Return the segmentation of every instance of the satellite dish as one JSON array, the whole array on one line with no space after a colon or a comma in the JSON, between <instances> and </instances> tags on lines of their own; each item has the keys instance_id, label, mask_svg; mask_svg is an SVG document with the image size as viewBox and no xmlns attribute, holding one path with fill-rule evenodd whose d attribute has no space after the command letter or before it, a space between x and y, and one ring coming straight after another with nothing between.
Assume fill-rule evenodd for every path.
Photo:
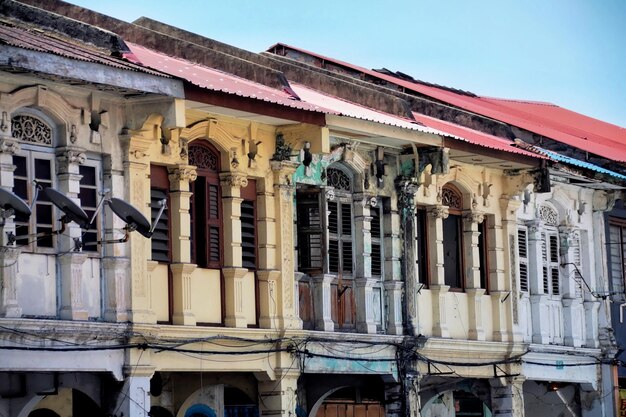
<instances>
[{"instance_id":1,"label":"satellite dish","mask_svg":"<svg viewBox=\"0 0 626 417\"><path fill-rule=\"evenodd\" d=\"M130 230L136 230L145 237L150 238L152 234L151 225L144 215L138 210L131 205L118 198L111 198L108 203L114 213L128 225Z\"/></svg>"},{"instance_id":2,"label":"satellite dish","mask_svg":"<svg viewBox=\"0 0 626 417\"><path fill-rule=\"evenodd\" d=\"M67 223L70 221L74 221L82 228L88 228L90 222L89 218L82 208L72 201L72 200L62 193L52 188L45 188L42 193L58 208L65 214L65 219L62 219L62 222Z\"/></svg>"},{"instance_id":3,"label":"satellite dish","mask_svg":"<svg viewBox=\"0 0 626 417\"><path fill-rule=\"evenodd\" d=\"M4 220L14 214L21 214L26 216L30 216L31 210L27 204L19 197L13 193L6 190L0 187L0 210L2 211L1 215Z\"/></svg>"}]
</instances>

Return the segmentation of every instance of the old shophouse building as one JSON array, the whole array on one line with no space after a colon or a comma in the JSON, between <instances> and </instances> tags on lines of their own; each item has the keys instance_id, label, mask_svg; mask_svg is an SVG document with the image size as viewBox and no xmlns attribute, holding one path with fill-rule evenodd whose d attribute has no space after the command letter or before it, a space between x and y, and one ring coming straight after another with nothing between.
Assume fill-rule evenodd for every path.
<instances>
[{"instance_id":1,"label":"old shophouse building","mask_svg":"<svg viewBox=\"0 0 626 417\"><path fill-rule=\"evenodd\" d=\"M144 18L129 24L59 1L1 3L0 186L31 206L30 215L12 199L3 207L0 316L0 415L17 416L123 415L128 416L366 416L541 415L609 416L615 412L613 370L615 349L609 302L617 291L617 272L607 273L605 237L619 241L619 206L609 214L625 180L609 139L596 138L593 147L562 126L537 132L531 116L535 104L521 104L527 113L464 92L416 82L386 71L374 72L280 44L263 54L254 54ZM89 222L81 221L46 188L57 190L83 209Z\"/></svg>"}]
</instances>

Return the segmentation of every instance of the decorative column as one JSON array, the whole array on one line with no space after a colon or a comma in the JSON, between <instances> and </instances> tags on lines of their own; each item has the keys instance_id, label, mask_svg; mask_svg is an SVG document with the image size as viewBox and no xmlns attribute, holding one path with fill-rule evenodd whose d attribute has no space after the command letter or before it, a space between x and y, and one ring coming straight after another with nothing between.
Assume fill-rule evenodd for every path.
<instances>
[{"instance_id":1,"label":"decorative column","mask_svg":"<svg viewBox=\"0 0 626 417\"><path fill-rule=\"evenodd\" d=\"M517 267L516 237L517 233L516 213L521 204L519 200L511 198L505 194L500 198L501 224L497 216L493 216L493 224L488 224L489 234L488 249L490 270L488 279L491 300L493 328L493 341L508 341L512 340L519 341L523 339L522 334L519 330L520 302L521 296L527 297L526 293L521 294L519 290Z\"/></svg>"},{"instance_id":2,"label":"decorative column","mask_svg":"<svg viewBox=\"0 0 626 417\"><path fill-rule=\"evenodd\" d=\"M469 324L468 335L469 339L478 340L485 340L485 335L483 327L482 306L482 297L485 293L485 289L481 287L480 255L478 246L479 246L480 233L477 226L484 221L484 214L473 210L468 210L463 215L463 244L466 286L466 292L468 296L468 320Z\"/></svg>"},{"instance_id":3,"label":"decorative column","mask_svg":"<svg viewBox=\"0 0 626 417\"><path fill-rule=\"evenodd\" d=\"M222 271L224 279L225 307L225 326L230 327L247 327L247 321L244 315L243 305L244 279L248 271L242 267L242 258L241 213L241 204L243 200L240 196L241 187L247 187L248 181L244 174L235 172L220 173L222 192L222 197L224 236L223 248L224 252L224 267Z\"/></svg>"},{"instance_id":4,"label":"decorative column","mask_svg":"<svg viewBox=\"0 0 626 417\"><path fill-rule=\"evenodd\" d=\"M447 312L446 299L450 286L445 285L443 234L443 221L449 214L447 206L438 205L428 209L428 230L430 255L429 260L431 275L431 282L430 289L432 293L433 334L438 337L449 337L449 332L447 324Z\"/></svg>"},{"instance_id":5,"label":"decorative column","mask_svg":"<svg viewBox=\"0 0 626 417\"><path fill-rule=\"evenodd\" d=\"M273 178L266 178L257 180L257 212L258 266L257 272L259 299L259 327L264 328L278 328L278 289L277 285L280 280L281 274L276 268L277 252L278 227L283 227L276 220L275 196Z\"/></svg>"},{"instance_id":6,"label":"decorative column","mask_svg":"<svg viewBox=\"0 0 626 417\"><path fill-rule=\"evenodd\" d=\"M4 222L0 229L0 244L2 249L0 249L0 317L21 317L22 311L17 299L17 264L20 251L18 248L8 246L8 233L15 235L15 224L12 216L8 218L0 220ZM11 138L9 125L3 123L0 127L0 186L6 190L11 191L14 185L13 176L13 172L15 168L13 164L13 155L19 151L19 145L15 140Z\"/></svg>"},{"instance_id":7,"label":"decorative column","mask_svg":"<svg viewBox=\"0 0 626 417\"><path fill-rule=\"evenodd\" d=\"M105 306L104 317L107 322L129 322L130 292L130 278L127 273L130 269L130 260L127 254L126 244L106 244L101 246L103 257L102 261L104 273L104 292ZM124 196L124 172L121 166L115 166L118 162L109 156L105 156L103 163L103 170L104 188L111 190L111 195ZM103 212L102 225L104 229L104 239L119 239L121 235L120 231L125 225L122 220L113 214L106 208Z\"/></svg>"},{"instance_id":8,"label":"decorative column","mask_svg":"<svg viewBox=\"0 0 626 417\"><path fill-rule=\"evenodd\" d=\"M582 238L579 230L569 226L559 226L560 253L561 269L563 276L568 278L561 280L561 285L563 312L564 337L563 341L565 345L579 347L585 344L584 336L585 322L585 318L583 304L583 275L581 259L583 254Z\"/></svg>"},{"instance_id":9,"label":"decorative column","mask_svg":"<svg viewBox=\"0 0 626 417\"><path fill-rule=\"evenodd\" d=\"M278 294L275 298L277 302L277 313L279 320L279 326L285 329L302 329L302 322L298 317L298 306L295 302L296 298L296 289L294 257L294 231L293 226L294 212L294 193L295 189L292 178L295 171L299 164L285 160L271 160L271 166L273 173L274 195L274 203L277 229L276 242L276 269L280 274L276 286ZM330 288L328 288L328 300L330 300ZM329 312L329 319L332 326L332 323Z\"/></svg>"},{"instance_id":10,"label":"decorative column","mask_svg":"<svg viewBox=\"0 0 626 417\"><path fill-rule=\"evenodd\" d=\"M276 380L258 381L258 392L260 399L259 403L260 413L263 416L292 417L296 415L297 397L297 388L298 372L290 369L284 369L280 368L276 370Z\"/></svg>"},{"instance_id":11,"label":"decorative column","mask_svg":"<svg viewBox=\"0 0 626 417\"><path fill-rule=\"evenodd\" d=\"M60 254L59 258L61 291L60 304L60 318L70 320L88 320L88 312L83 303L83 276L82 267L87 258L82 252L81 227L72 221L66 225L65 233L57 236L58 248ZM80 191L80 181L79 166L85 162L86 156L82 148L70 147L64 147L57 150L57 174L59 190L80 206L78 195Z\"/></svg>"},{"instance_id":12,"label":"decorative column","mask_svg":"<svg viewBox=\"0 0 626 417\"><path fill-rule=\"evenodd\" d=\"M509 378L494 378L489 380L491 387L491 409L493 417L522 417L525 415L524 408L523 383L525 379L518 377L513 377Z\"/></svg>"},{"instance_id":13,"label":"decorative column","mask_svg":"<svg viewBox=\"0 0 626 417\"><path fill-rule=\"evenodd\" d=\"M192 291L191 276L197 265L191 264L190 255L190 213L189 215L191 193L189 189L189 183L197 178L195 167L187 165L179 165L168 169L170 186L170 205L169 209L172 238L172 263L170 267L172 275L172 287L173 307L172 318L173 324L192 326L196 324L196 319L192 311L191 297Z\"/></svg>"},{"instance_id":14,"label":"decorative column","mask_svg":"<svg viewBox=\"0 0 626 417\"><path fill-rule=\"evenodd\" d=\"M126 200L143 214L147 219L151 219L150 198L150 163L148 150L153 142L153 139L140 136L141 132L134 132L120 137L124 147L124 187ZM129 320L135 323L156 323L156 315L150 307L150 301L151 295L149 289L147 263L151 256L151 241L140 234L135 232L130 234L129 240L130 270L126 272L126 279L131 279L130 292L130 313Z\"/></svg>"},{"instance_id":15,"label":"decorative column","mask_svg":"<svg viewBox=\"0 0 626 417\"><path fill-rule=\"evenodd\" d=\"M550 323L548 306L547 304L549 295L544 292L543 279L543 270L542 229L540 221L535 219L526 222L528 229L528 256L530 260L528 267L530 298L532 321L532 343L549 344L549 327Z\"/></svg>"},{"instance_id":16,"label":"decorative column","mask_svg":"<svg viewBox=\"0 0 626 417\"><path fill-rule=\"evenodd\" d=\"M415 195L419 186L416 182L415 178L402 175L396 178L395 183L398 202L398 207L400 214L403 243L402 250L401 275L403 275L405 280L405 331L407 335L416 335L420 334L420 328L418 310L418 280L416 268L415 233ZM393 294L394 298L398 294Z\"/></svg>"},{"instance_id":17,"label":"decorative column","mask_svg":"<svg viewBox=\"0 0 626 417\"><path fill-rule=\"evenodd\" d=\"M372 278L371 267L371 253L372 249L371 232L371 221L369 201L372 196L366 194L361 193L353 195L354 203L352 206L354 211L355 232L355 245L356 253L361 253L362 256L356 256L355 282L356 321L357 331L361 333L377 333L376 324L374 320L374 287L378 279Z\"/></svg>"},{"instance_id":18,"label":"decorative column","mask_svg":"<svg viewBox=\"0 0 626 417\"><path fill-rule=\"evenodd\" d=\"M404 287L404 283L402 279L402 266L401 261L402 257L401 225L401 221L396 198L390 200L390 213L384 215L383 220L383 229L385 234L383 239L385 259L384 269L385 275L383 284L385 291L387 302L387 307L386 311L387 319L387 333L395 335L403 335L402 310L402 302ZM422 332L418 322L414 322L412 326L418 326L415 330L418 334Z\"/></svg>"}]
</instances>

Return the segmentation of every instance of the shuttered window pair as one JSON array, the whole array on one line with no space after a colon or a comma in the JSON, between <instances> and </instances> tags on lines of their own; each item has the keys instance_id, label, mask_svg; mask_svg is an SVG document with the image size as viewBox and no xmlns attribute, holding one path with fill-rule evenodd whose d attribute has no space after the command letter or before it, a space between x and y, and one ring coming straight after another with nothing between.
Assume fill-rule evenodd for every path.
<instances>
[{"instance_id":1,"label":"shuttered window pair","mask_svg":"<svg viewBox=\"0 0 626 417\"><path fill-rule=\"evenodd\" d=\"M543 231L541 235L541 258L542 284L544 293L556 295L560 294L559 272L559 258L558 235L557 231ZM523 292L529 292L529 264L532 258L529 256L528 229L524 226L520 226L517 233L520 290Z\"/></svg>"}]
</instances>

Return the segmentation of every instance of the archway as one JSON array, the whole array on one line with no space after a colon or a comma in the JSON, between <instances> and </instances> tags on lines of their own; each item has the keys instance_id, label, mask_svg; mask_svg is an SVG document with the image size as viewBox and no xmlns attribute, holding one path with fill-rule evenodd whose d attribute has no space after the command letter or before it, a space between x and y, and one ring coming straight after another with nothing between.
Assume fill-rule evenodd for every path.
<instances>
[{"instance_id":1,"label":"archway","mask_svg":"<svg viewBox=\"0 0 626 417\"><path fill-rule=\"evenodd\" d=\"M449 390L434 396L421 408L421 417L459 417L463 416L484 417L491 417L492 413L488 406L479 398L475 395L467 391L461 390Z\"/></svg>"}]
</instances>

